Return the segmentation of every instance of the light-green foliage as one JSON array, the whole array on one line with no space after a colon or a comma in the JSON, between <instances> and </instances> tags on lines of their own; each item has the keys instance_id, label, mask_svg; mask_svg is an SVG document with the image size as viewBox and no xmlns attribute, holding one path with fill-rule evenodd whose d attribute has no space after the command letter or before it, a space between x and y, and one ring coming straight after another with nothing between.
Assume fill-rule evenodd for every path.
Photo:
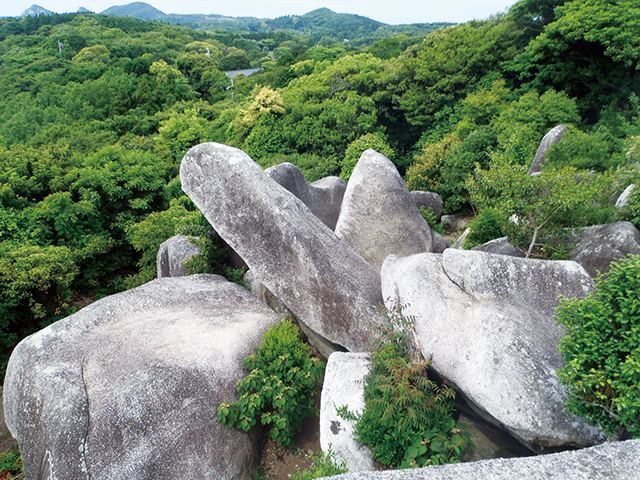
<instances>
[{"instance_id":1,"label":"light-green foliage","mask_svg":"<svg viewBox=\"0 0 640 480\"><path fill-rule=\"evenodd\" d=\"M365 134L349 144L345 153L345 156L340 165L341 169L340 177L348 181L354 169L362 154L368 149L372 149L383 155L393 162L395 159L395 153L388 144L385 136L381 133Z\"/></svg>"},{"instance_id":2,"label":"light-green foliage","mask_svg":"<svg viewBox=\"0 0 640 480\"><path fill-rule=\"evenodd\" d=\"M561 235L565 228L589 225L589 218L596 218L601 204L608 201L605 197L612 181L608 176L578 171L570 166L554 167L546 166L539 175L531 176L527 175L528 165L520 165L511 161L505 156L496 156L488 170L476 169L474 177L467 180L467 187L471 195L472 203L481 208L494 208L502 220L502 229L509 237L510 241L524 250L529 258L540 245L540 239L546 235L556 234Z\"/></svg>"},{"instance_id":3,"label":"light-green foliage","mask_svg":"<svg viewBox=\"0 0 640 480\"><path fill-rule=\"evenodd\" d=\"M601 426L609 436L626 428L635 438L640 438L640 255L612 263L610 272L598 277L595 291L585 299L564 299L558 309L557 320L569 329L566 336L562 340L559 347L564 359L564 368L558 372L560 380L567 388L570 397L566 404L570 412L579 415Z\"/></svg>"},{"instance_id":4,"label":"light-green foliage","mask_svg":"<svg viewBox=\"0 0 640 480\"><path fill-rule=\"evenodd\" d=\"M271 435L282 447L292 444L294 433L299 430L305 417L316 412L312 400L319 382L324 372L325 364L317 359L311 357L306 346L300 338L297 327L289 320L284 321L269 328L256 354L245 359L245 369L251 371L245 378L237 382L237 389L240 395L240 400L234 404L222 403L218 408L218 419L222 424L247 431L259 422L268 428Z\"/></svg>"},{"instance_id":5,"label":"light-green foliage","mask_svg":"<svg viewBox=\"0 0 640 480\"><path fill-rule=\"evenodd\" d=\"M314 454L312 457L313 465L307 469L303 470L298 468L298 472L290 475L291 480L312 480L317 478L333 476L348 472L347 461L345 460L338 465L335 458L335 454L331 449L331 445L326 453L321 451Z\"/></svg>"},{"instance_id":6,"label":"light-green foliage","mask_svg":"<svg viewBox=\"0 0 640 480\"><path fill-rule=\"evenodd\" d=\"M372 354L371 372L366 376L364 389L365 409L360 415L349 412L346 406L338 408L339 415L346 419L356 420L355 433L357 440L372 447L373 458L391 467L412 468L460 461L463 452L470 443L469 437L452 417L454 391L445 385L438 385L428 377L428 362L409 357L410 346L408 340L413 328L413 318L403 316L402 306L386 311L388 320L381 328L382 335L376 348Z\"/></svg>"},{"instance_id":7,"label":"light-green foliage","mask_svg":"<svg viewBox=\"0 0 640 480\"><path fill-rule=\"evenodd\" d=\"M0 246L0 344L2 351L0 358L0 375L4 374L8 357L6 352L14 347L22 338L45 326L52 321L69 313L72 294L71 286L79 273L76 257L71 249L67 247L12 246L3 242Z\"/></svg>"}]
</instances>

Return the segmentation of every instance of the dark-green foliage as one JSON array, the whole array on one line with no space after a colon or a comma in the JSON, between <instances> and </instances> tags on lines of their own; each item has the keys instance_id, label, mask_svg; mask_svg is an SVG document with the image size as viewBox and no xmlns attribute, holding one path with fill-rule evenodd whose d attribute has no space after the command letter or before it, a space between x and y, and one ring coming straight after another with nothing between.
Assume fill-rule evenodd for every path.
<instances>
[{"instance_id":1,"label":"dark-green foliage","mask_svg":"<svg viewBox=\"0 0 640 480\"><path fill-rule=\"evenodd\" d=\"M434 212L431 208L427 208L423 206L420 207L420 212L422 216L428 224L431 229L441 235L445 234L444 228L443 228L442 224L438 223L436 216Z\"/></svg>"},{"instance_id":2,"label":"dark-green foliage","mask_svg":"<svg viewBox=\"0 0 640 480\"><path fill-rule=\"evenodd\" d=\"M607 434L611 435L625 429L636 438L640 438L640 254L611 264L610 272L598 277L595 291L587 297L580 299L564 299L558 309L557 320L569 329L559 346L564 359L564 368L558 372L560 380L567 388L569 396L566 405L570 412L581 416L602 427Z\"/></svg>"},{"instance_id":3,"label":"dark-green foliage","mask_svg":"<svg viewBox=\"0 0 640 480\"><path fill-rule=\"evenodd\" d=\"M453 417L455 392L444 384L440 386L428 377L428 362L417 358L410 358L408 340L413 327L413 319L403 315L401 306L386 311L388 320L381 328L381 337L372 355L371 372L366 376L364 389L365 409L360 415L349 412L346 406L337 409L342 418L356 420L355 433L357 440L370 446L373 451L373 458L392 467L411 468L457 462L470 442L469 436L456 422Z\"/></svg>"},{"instance_id":4,"label":"dark-green foliage","mask_svg":"<svg viewBox=\"0 0 640 480\"><path fill-rule=\"evenodd\" d=\"M223 403L218 407L218 419L222 424L247 431L259 422L268 428L271 435L282 447L292 444L295 432L300 430L304 417L316 413L312 398L324 373L325 364L316 358L311 357L307 347L301 339L297 328L289 319L269 328L265 334L257 353L247 358L244 367L251 372L243 379L237 382L237 389L240 395L239 401L233 404Z\"/></svg>"},{"instance_id":5,"label":"dark-green foliage","mask_svg":"<svg viewBox=\"0 0 640 480\"><path fill-rule=\"evenodd\" d=\"M505 219L503 214L496 209L492 208L485 208L472 220L467 224L470 231L465 241L464 248L469 249L487 242L504 236L502 225L505 225Z\"/></svg>"},{"instance_id":6,"label":"dark-green foliage","mask_svg":"<svg viewBox=\"0 0 640 480\"><path fill-rule=\"evenodd\" d=\"M317 478L328 477L348 472L347 463L346 459L338 465L335 458L335 454L332 450L330 444L328 451L325 453L321 451L314 454L312 457L313 465L307 469L303 470L298 468L297 472L289 476L293 480L312 480Z\"/></svg>"},{"instance_id":7,"label":"dark-green foliage","mask_svg":"<svg viewBox=\"0 0 640 480\"><path fill-rule=\"evenodd\" d=\"M395 159L395 153L388 144L386 136L381 133L374 133L364 135L350 143L346 150L344 158L340 164L341 168L340 176L346 181L348 181L354 169L362 154L368 149L372 149L383 155L393 162Z\"/></svg>"},{"instance_id":8,"label":"dark-green foliage","mask_svg":"<svg viewBox=\"0 0 640 480\"><path fill-rule=\"evenodd\" d=\"M24 472L21 455L16 441L10 451L0 453L0 473L3 479L12 480L24 479Z\"/></svg>"}]
</instances>

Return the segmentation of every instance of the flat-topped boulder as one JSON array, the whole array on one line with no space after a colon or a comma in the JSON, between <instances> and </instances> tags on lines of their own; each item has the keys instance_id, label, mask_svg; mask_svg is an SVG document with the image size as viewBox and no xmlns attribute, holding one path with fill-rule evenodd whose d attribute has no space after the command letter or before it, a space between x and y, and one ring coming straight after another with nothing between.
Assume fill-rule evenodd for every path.
<instances>
[{"instance_id":1,"label":"flat-topped boulder","mask_svg":"<svg viewBox=\"0 0 640 480\"><path fill-rule=\"evenodd\" d=\"M374 469L371 449L354 439L355 420L346 420L338 416L336 409L345 405L350 412L361 413L365 408L364 393L364 378L369 372L371 365L368 353L347 353L335 352L328 359L322 390L320 414L320 442L322 450L326 453L330 450L335 454L335 461L339 464L346 460L349 472L369 471Z\"/></svg>"},{"instance_id":2,"label":"flat-topped boulder","mask_svg":"<svg viewBox=\"0 0 640 480\"><path fill-rule=\"evenodd\" d=\"M347 243L379 272L386 257L391 254L404 256L416 253L432 251L432 234L428 225L420 213L407 187L393 163L381 154L370 149L363 153L350 177L344 197L341 212L335 229L336 235Z\"/></svg>"},{"instance_id":3,"label":"flat-topped boulder","mask_svg":"<svg viewBox=\"0 0 640 480\"><path fill-rule=\"evenodd\" d=\"M288 162L265 169L265 173L271 178L298 198L326 225L332 230L335 228L339 215L343 198L347 185L343 179L333 176L326 177L313 183L309 184L298 167Z\"/></svg>"},{"instance_id":4,"label":"flat-topped boulder","mask_svg":"<svg viewBox=\"0 0 640 480\"><path fill-rule=\"evenodd\" d=\"M308 327L325 339L353 351L364 351L382 319L376 309L382 301L379 274L348 245L342 241L299 199L272 179L250 157L240 150L216 143L205 143L192 148L183 159L180 172L183 189L202 212L217 232L246 262L256 277Z\"/></svg>"},{"instance_id":5,"label":"flat-topped boulder","mask_svg":"<svg viewBox=\"0 0 640 480\"><path fill-rule=\"evenodd\" d=\"M236 382L247 375L243 368L245 358L254 353L268 327L277 321L277 316L254 296L239 286L213 274L159 279L132 290L104 298L26 338L16 347L10 359L4 385L4 402L7 425L20 445L26 478L77 480L83 479L146 480L181 478L249 480L259 457L258 430L248 432L224 426L217 421L217 407L222 402L237 401Z\"/></svg>"},{"instance_id":6,"label":"flat-topped boulder","mask_svg":"<svg viewBox=\"0 0 640 480\"><path fill-rule=\"evenodd\" d=\"M629 440L624 442L613 442L579 450L521 458L497 459L428 467L416 469L350 473L332 477L323 477L338 480L545 480L637 480L640 469L640 440Z\"/></svg>"},{"instance_id":7,"label":"flat-topped boulder","mask_svg":"<svg viewBox=\"0 0 640 480\"><path fill-rule=\"evenodd\" d=\"M547 261L517 258L474 251L448 249L442 254L421 254L405 257L390 256L382 268L383 296L387 299L405 304L404 313L414 317L418 345L425 358L431 358L434 370L452 383L481 417L505 429L527 446L539 451L551 447L586 446L602 440L600 431L582 419L564 411L565 389L558 381L556 371L564 365L557 346L566 331L553 319L560 294L567 298L582 297L593 290L593 282L583 268L571 261Z\"/></svg>"}]
</instances>

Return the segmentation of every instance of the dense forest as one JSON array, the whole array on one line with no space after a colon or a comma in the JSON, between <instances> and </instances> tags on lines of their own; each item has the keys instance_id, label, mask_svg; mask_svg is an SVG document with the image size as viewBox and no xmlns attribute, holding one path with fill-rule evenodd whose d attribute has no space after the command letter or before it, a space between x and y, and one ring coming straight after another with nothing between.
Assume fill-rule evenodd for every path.
<instances>
[{"instance_id":1,"label":"dense forest","mask_svg":"<svg viewBox=\"0 0 640 480\"><path fill-rule=\"evenodd\" d=\"M412 190L437 191L444 200L446 213L474 213L471 241L479 243L505 235L533 255L559 259L567 252L553 240L563 229L624 219L640 225L640 188L635 189L627 208L614 209L611 202L628 185L640 182L640 4L632 0L519 0L507 14L440 29L426 35L404 34L384 37L370 44L355 45L339 35L316 38L301 31L207 31L125 17L85 13L0 19L0 344L3 363L19 339L98 298L148 281L155 276L155 256L160 243L178 233L199 236L206 260L192 264L193 271L214 271L236 279L240 273L226 266L224 246L181 190L178 169L183 154L193 145L212 140L241 148L264 167L287 161L298 166L310 182L329 174L348 178L362 150L372 147L390 157ZM541 138L557 124L567 125L567 134L547 155L547 165L539 176L526 175ZM261 66L259 74L229 78L224 71ZM527 221L508 221L514 215Z\"/></svg>"}]
</instances>

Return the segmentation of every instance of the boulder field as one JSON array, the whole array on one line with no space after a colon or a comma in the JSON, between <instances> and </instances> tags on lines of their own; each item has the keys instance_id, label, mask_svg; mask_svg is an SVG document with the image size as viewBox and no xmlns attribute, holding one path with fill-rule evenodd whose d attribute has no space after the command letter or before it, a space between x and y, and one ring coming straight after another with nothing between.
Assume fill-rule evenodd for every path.
<instances>
[{"instance_id":1,"label":"boulder field","mask_svg":"<svg viewBox=\"0 0 640 480\"><path fill-rule=\"evenodd\" d=\"M266 329L280 318L270 307L276 304L280 314L290 312L329 359L322 396L321 443L324 450L330 444L355 472L340 479L458 478L620 478L639 469L639 441L610 443L577 451L519 459L486 461L402 472L367 472L373 464L366 448L354 442L350 424L336 416L335 407L347 404L352 410L362 408L362 380L368 369L367 351L383 319L381 305L405 304L404 312L415 317L414 347L431 360L434 371L447 380L484 420L505 431L536 452L594 445L604 440L600 430L562 410L566 395L555 374L563 363L556 347L564 331L553 319L559 296L582 297L594 289L590 273L574 261L556 262L516 258L504 240L477 252L448 248L444 239L433 234L417 207L427 205L439 217L442 206L436 195L410 193L392 163L372 149L363 154L348 183L334 177L309 184L295 165L285 164L264 171L241 150L214 143L198 144L185 155L180 171L183 188L221 237L246 262L256 291L252 293L215 275L183 276L184 262L196 253L180 238L165 243L157 259L160 279L99 301L23 340L15 349L9 363L4 389L6 422L21 446L27 479L169 479L188 478L249 480L259 452L259 431L244 432L219 425L216 418L218 404L236 399L235 382L244 376L243 360L254 351ZM591 229L604 239L618 239L611 259L635 252L637 231L606 226ZM594 256L607 249L588 246ZM334 350L349 350L344 357Z\"/></svg>"}]
</instances>

